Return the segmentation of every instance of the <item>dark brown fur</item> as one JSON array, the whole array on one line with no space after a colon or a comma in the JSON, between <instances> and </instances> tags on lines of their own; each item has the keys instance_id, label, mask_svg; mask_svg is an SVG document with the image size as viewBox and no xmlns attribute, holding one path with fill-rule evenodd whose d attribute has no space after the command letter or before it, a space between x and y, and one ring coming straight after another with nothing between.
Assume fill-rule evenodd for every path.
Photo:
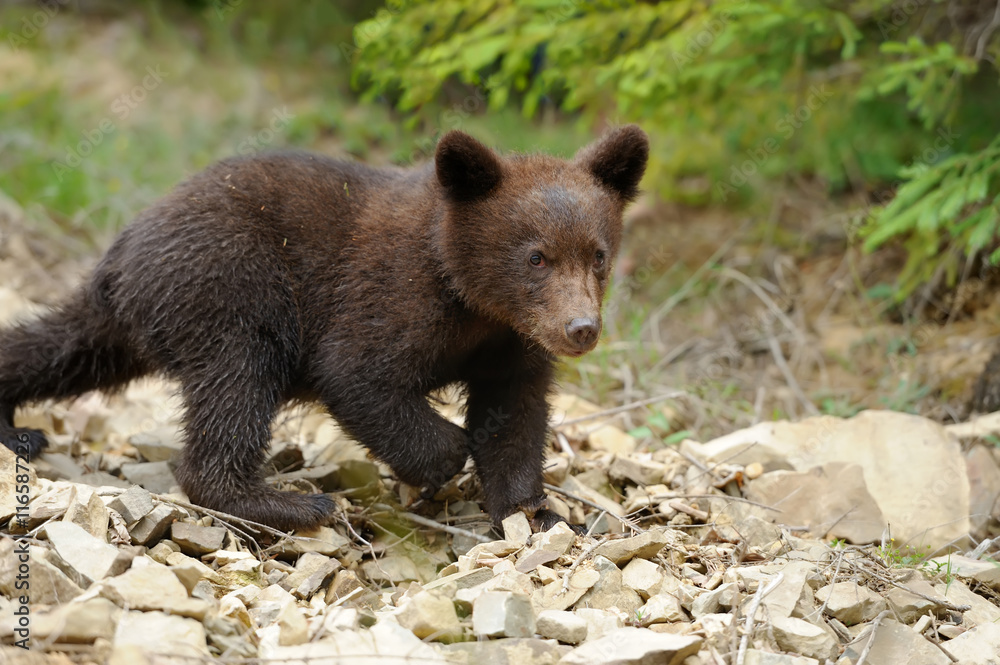
<instances>
[{"instance_id":1,"label":"dark brown fur","mask_svg":"<svg viewBox=\"0 0 1000 665\"><path fill-rule=\"evenodd\" d=\"M306 154L275 154L222 161L179 186L124 229L96 268L89 282L65 304L38 319L0 332L0 435L10 448L26 436L35 454L46 442L41 432L13 427L14 407L29 401L70 397L94 389L113 390L142 375L159 372L180 383L185 410L186 444L176 477L193 502L288 530L326 522L334 505L327 496L277 492L263 482L260 472L276 410L289 399L319 399L342 426L407 483L431 489L442 485L473 455L490 515L497 521L520 508L533 512L543 504L542 469L554 355L577 355L593 348L600 330L600 306L620 237L624 205L635 196L649 150L645 133L631 125L614 131L568 161L540 155L501 157L465 134L450 131L439 143L434 164L412 169L383 169ZM466 428L449 423L428 405L427 393L451 383L464 383L468 397ZM538 513L540 523L551 522L551 513Z\"/></svg>"}]
</instances>

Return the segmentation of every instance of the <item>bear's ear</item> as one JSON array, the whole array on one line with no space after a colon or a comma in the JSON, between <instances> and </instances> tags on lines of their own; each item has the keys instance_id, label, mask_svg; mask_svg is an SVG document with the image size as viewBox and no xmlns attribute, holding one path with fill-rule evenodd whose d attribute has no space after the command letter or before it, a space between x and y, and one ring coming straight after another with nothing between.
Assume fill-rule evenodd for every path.
<instances>
[{"instance_id":1,"label":"bear's ear","mask_svg":"<svg viewBox=\"0 0 1000 665\"><path fill-rule=\"evenodd\" d=\"M440 139L436 149L435 164L437 178L452 200L469 201L486 194L499 184L502 176L502 167L498 156L489 148L467 134L457 130L451 130Z\"/></svg>"},{"instance_id":2,"label":"bear's ear","mask_svg":"<svg viewBox=\"0 0 1000 665\"><path fill-rule=\"evenodd\" d=\"M619 195L626 201L634 199L638 193L638 185L644 173L649 153L649 142L646 133L635 125L627 125L612 130L600 139L581 149L574 158L575 162L590 172L606 187Z\"/></svg>"}]
</instances>

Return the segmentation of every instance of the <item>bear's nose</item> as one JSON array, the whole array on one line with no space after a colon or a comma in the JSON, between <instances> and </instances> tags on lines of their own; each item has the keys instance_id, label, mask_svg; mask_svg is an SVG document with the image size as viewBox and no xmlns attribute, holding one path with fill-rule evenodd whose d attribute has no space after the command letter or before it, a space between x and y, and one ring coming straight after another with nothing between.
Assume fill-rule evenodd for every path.
<instances>
[{"instance_id":1,"label":"bear's nose","mask_svg":"<svg viewBox=\"0 0 1000 665\"><path fill-rule=\"evenodd\" d=\"M565 325L565 329L568 339L580 348L589 348L596 344L600 331L600 324L598 320L594 318L586 317L588 318L575 318Z\"/></svg>"}]
</instances>

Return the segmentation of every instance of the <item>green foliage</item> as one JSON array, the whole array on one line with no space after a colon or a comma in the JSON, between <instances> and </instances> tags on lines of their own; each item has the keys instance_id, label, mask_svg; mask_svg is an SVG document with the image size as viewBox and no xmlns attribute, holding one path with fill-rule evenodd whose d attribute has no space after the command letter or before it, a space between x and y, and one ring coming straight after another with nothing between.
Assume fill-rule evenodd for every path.
<instances>
[{"instance_id":1,"label":"green foliage","mask_svg":"<svg viewBox=\"0 0 1000 665\"><path fill-rule=\"evenodd\" d=\"M990 251L996 257L997 143L991 141L1000 131L996 71L982 66L1000 55L990 7L974 10L957 24L946 0L909 3L874 0L835 3L816 0L682 0L654 3L619 0L388 0L385 10L354 28L358 51L352 80L371 98L384 98L418 118L433 100L464 93L483 99L493 110L516 105L529 118L553 110L574 114L586 125L601 119L638 122L655 137L648 183L665 197L692 202L752 202L776 177L821 177L833 191L848 188L878 191L902 179L899 203L873 209L863 228L868 250L902 237L913 258L896 291L904 296L943 261L962 252ZM923 158L944 130L950 138L930 159Z\"/></svg>"}]
</instances>

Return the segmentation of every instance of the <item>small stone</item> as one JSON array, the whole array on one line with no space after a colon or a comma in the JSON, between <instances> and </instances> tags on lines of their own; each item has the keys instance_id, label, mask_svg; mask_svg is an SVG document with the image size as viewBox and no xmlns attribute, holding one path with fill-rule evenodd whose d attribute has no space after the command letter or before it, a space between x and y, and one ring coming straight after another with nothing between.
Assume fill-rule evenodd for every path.
<instances>
[{"instance_id":1,"label":"small stone","mask_svg":"<svg viewBox=\"0 0 1000 665\"><path fill-rule=\"evenodd\" d=\"M871 631L847 646L841 657L855 663L874 637L874 642L868 652L866 663L903 663L925 665L951 665L951 661L940 648L922 636L917 634L905 625L888 618L883 618L876 631Z\"/></svg>"},{"instance_id":2,"label":"small stone","mask_svg":"<svg viewBox=\"0 0 1000 665\"><path fill-rule=\"evenodd\" d=\"M180 552L180 547L175 543L169 539L159 540L157 544L148 550L147 556L160 563L166 563L166 560L169 555Z\"/></svg>"},{"instance_id":3,"label":"small stone","mask_svg":"<svg viewBox=\"0 0 1000 665\"><path fill-rule=\"evenodd\" d=\"M141 487L150 492L157 494L167 494L178 485L168 462L164 461L154 462L130 463L122 464L121 473L129 482Z\"/></svg>"},{"instance_id":4,"label":"small stone","mask_svg":"<svg viewBox=\"0 0 1000 665\"><path fill-rule=\"evenodd\" d=\"M634 455L630 456L616 455L609 466L607 472L609 477L616 480L627 480L639 486L648 486L663 482L665 466L648 458L644 459Z\"/></svg>"},{"instance_id":5,"label":"small stone","mask_svg":"<svg viewBox=\"0 0 1000 665\"><path fill-rule=\"evenodd\" d=\"M68 522L50 522L45 527L46 538L50 541L57 559L52 561L82 587L87 587L95 581L121 572L128 567L128 559L119 556L119 551L114 547L93 536L76 524Z\"/></svg>"},{"instance_id":6,"label":"small stone","mask_svg":"<svg viewBox=\"0 0 1000 665\"><path fill-rule=\"evenodd\" d=\"M984 624L1000 623L1000 608L978 594L974 593L961 580L952 580L948 582L942 582L934 586L937 596L956 605L969 605L971 609L963 613L963 625L969 627Z\"/></svg>"},{"instance_id":7,"label":"small stone","mask_svg":"<svg viewBox=\"0 0 1000 665\"><path fill-rule=\"evenodd\" d=\"M179 552L174 552L166 557L165 562L178 579L190 593L200 580L206 579L214 583L222 583L222 580L216 572L200 561Z\"/></svg>"},{"instance_id":8,"label":"small stone","mask_svg":"<svg viewBox=\"0 0 1000 665\"><path fill-rule=\"evenodd\" d=\"M63 520L76 524L93 536L104 541L107 535L109 515L107 507L96 492L83 486L74 486Z\"/></svg>"},{"instance_id":9,"label":"small stone","mask_svg":"<svg viewBox=\"0 0 1000 665\"><path fill-rule=\"evenodd\" d=\"M132 567L124 573L108 580L101 590L101 595L116 603L120 607L138 610L160 610L164 612L203 620L210 607L204 600L189 598L187 590L170 568L150 560L135 559Z\"/></svg>"},{"instance_id":10,"label":"small stone","mask_svg":"<svg viewBox=\"0 0 1000 665\"><path fill-rule=\"evenodd\" d=\"M458 572L439 578L423 586L425 590L432 590L450 584L454 584L457 590L473 587L492 579L493 575L493 571L489 568L484 567L462 572Z\"/></svg>"},{"instance_id":11,"label":"small stone","mask_svg":"<svg viewBox=\"0 0 1000 665\"><path fill-rule=\"evenodd\" d=\"M508 638L499 640L487 640L446 645L443 649L449 663L461 663L471 665L557 665L563 655L565 649L570 649L552 641L534 638ZM400 665L404 665L405 661L397 661ZM363 665L359 661L357 665Z\"/></svg>"},{"instance_id":12,"label":"small stone","mask_svg":"<svg viewBox=\"0 0 1000 665\"><path fill-rule=\"evenodd\" d=\"M993 562L975 559L955 554L931 559L929 563L935 565L939 570L946 571L951 575L972 580L990 587L995 590L1000 590L1000 567Z\"/></svg>"},{"instance_id":13,"label":"small stone","mask_svg":"<svg viewBox=\"0 0 1000 665\"><path fill-rule=\"evenodd\" d=\"M116 649L124 645L135 645L147 652L169 656L179 657L186 661L192 659L203 661L209 658L205 629L201 623L192 619L185 618L154 611L149 612L129 611L122 613L114 637L114 645Z\"/></svg>"},{"instance_id":14,"label":"small stone","mask_svg":"<svg viewBox=\"0 0 1000 665\"><path fill-rule=\"evenodd\" d=\"M421 641L414 634L392 621L380 621L369 630L354 631L340 630L329 633L321 640L293 646L275 646L268 655L269 661L286 665L332 665L336 663L355 665L401 665L406 664L447 665L446 658L432 646Z\"/></svg>"},{"instance_id":15,"label":"small stone","mask_svg":"<svg viewBox=\"0 0 1000 665\"><path fill-rule=\"evenodd\" d=\"M30 497L38 496L38 478L32 464L25 464L23 457L19 465L16 453L0 444L0 524L5 523L17 514L17 506L24 506L18 501L18 497L23 495L23 489L27 489Z\"/></svg>"},{"instance_id":16,"label":"small stone","mask_svg":"<svg viewBox=\"0 0 1000 665\"><path fill-rule=\"evenodd\" d=\"M28 507L28 524L33 527L58 517L65 513L76 490L75 486L64 482L54 484L50 490L32 499Z\"/></svg>"},{"instance_id":17,"label":"small stone","mask_svg":"<svg viewBox=\"0 0 1000 665\"><path fill-rule=\"evenodd\" d=\"M565 610L572 606L591 588L597 583L601 576L599 572L589 567L580 566L571 576L568 588L564 590L562 581L556 581L535 590L532 596L532 605L537 613L548 609Z\"/></svg>"},{"instance_id":18,"label":"small stone","mask_svg":"<svg viewBox=\"0 0 1000 665\"><path fill-rule=\"evenodd\" d=\"M280 583L283 588L289 591L298 598L306 599L313 595L340 567L340 563L336 559L332 559L317 553L306 553L296 562L295 571Z\"/></svg>"},{"instance_id":19,"label":"small stone","mask_svg":"<svg viewBox=\"0 0 1000 665\"><path fill-rule=\"evenodd\" d=\"M942 606L937 603L910 592L913 591L934 598L937 594L934 588L930 583L918 579L906 584L906 589L896 587L889 590L885 597L889 607L893 610L894 616L903 623L910 624L923 615L936 610Z\"/></svg>"},{"instance_id":20,"label":"small stone","mask_svg":"<svg viewBox=\"0 0 1000 665\"><path fill-rule=\"evenodd\" d=\"M92 598L82 602L72 602L55 606L50 611L32 612L30 629L32 638L38 640L49 640L60 643L90 644L99 639L112 639L120 611L114 604L104 598Z\"/></svg>"},{"instance_id":21,"label":"small stone","mask_svg":"<svg viewBox=\"0 0 1000 665\"><path fill-rule=\"evenodd\" d=\"M681 665L687 657L697 654L702 643L701 637L666 634L659 634L638 628L621 628L597 640L589 641L578 647L562 658L559 665L653 665Z\"/></svg>"},{"instance_id":22,"label":"small stone","mask_svg":"<svg viewBox=\"0 0 1000 665\"><path fill-rule=\"evenodd\" d=\"M572 612L555 610L548 610L540 612L536 620L536 629L539 634L546 638L570 644L578 644L586 639L588 626L586 621Z\"/></svg>"},{"instance_id":23,"label":"small stone","mask_svg":"<svg viewBox=\"0 0 1000 665\"><path fill-rule=\"evenodd\" d=\"M532 548L538 550L542 550L555 553L560 556L568 552L575 542L576 538L576 534L565 522L559 522L548 530L544 532L537 534L532 538Z\"/></svg>"},{"instance_id":24,"label":"small stone","mask_svg":"<svg viewBox=\"0 0 1000 665\"><path fill-rule=\"evenodd\" d=\"M634 558L649 559L656 555L668 542L668 538L663 529L652 529L640 535L621 539L610 540L597 547L594 551L594 557L602 556L608 559L614 564L619 565L627 563Z\"/></svg>"},{"instance_id":25,"label":"small stone","mask_svg":"<svg viewBox=\"0 0 1000 665\"><path fill-rule=\"evenodd\" d=\"M158 504L151 511L129 527L129 533L132 543L138 545L143 545L161 538L175 521L181 518L184 513L178 508L169 504Z\"/></svg>"},{"instance_id":26,"label":"small stone","mask_svg":"<svg viewBox=\"0 0 1000 665\"><path fill-rule=\"evenodd\" d=\"M46 559L48 550L42 547L29 545L24 540L16 541L11 538L0 538L0 593L9 598L15 598L23 594L23 578L19 579L21 558L27 551L28 557L27 564L30 568L30 597L32 604L41 604L50 605L66 603L83 593L82 589L61 570Z\"/></svg>"},{"instance_id":27,"label":"small stone","mask_svg":"<svg viewBox=\"0 0 1000 665\"><path fill-rule=\"evenodd\" d=\"M656 593L664 579L664 574L660 565L643 558L635 558L626 565L622 572L622 578L625 585L639 593L643 600L647 600L652 595Z\"/></svg>"},{"instance_id":28,"label":"small stone","mask_svg":"<svg viewBox=\"0 0 1000 665\"><path fill-rule=\"evenodd\" d=\"M734 583L725 583L711 591L699 595L691 602L691 613L696 619L709 614L715 614L722 608L729 609L739 604L740 596L738 586Z\"/></svg>"},{"instance_id":29,"label":"small stone","mask_svg":"<svg viewBox=\"0 0 1000 665\"><path fill-rule=\"evenodd\" d=\"M595 555L593 561L594 567L600 575L599 579L578 602L581 606L599 609L608 609L613 608L632 616L643 604L642 600L637 592L623 585L622 573L614 563L602 555Z\"/></svg>"},{"instance_id":30,"label":"small stone","mask_svg":"<svg viewBox=\"0 0 1000 665\"><path fill-rule=\"evenodd\" d=\"M198 556L222 549L226 534L226 529L222 527L214 527L202 526L186 522L174 522L171 526L171 539L181 547L181 551L189 555Z\"/></svg>"},{"instance_id":31,"label":"small stone","mask_svg":"<svg viewBox=\"0 0 1000 665\"><path fill-rule=\"evenodd\" d=\"M650 597L648 601L642 607L637 610L636 615L643 626L647 626L659 623L669 623L689 620L682 607L679 598L669 593L659 593Z\"/></svg>"},{"instance_id":32,"label":"small stone","mask_svg":"<svg viewBox=\"0 0 1000 665\"><path fill-rule=\"evenodd\" d=\"M276 620L279 631L278 643L282 646L290 646L302 644L308 641L308 623L301 610L293 602L283 606L279 612Z\"/></svg>"},{"instance_id":33,"label":"small stone","mask_svg":"<svg viewBox=\"0 0 1000 665\"><path fill-rule=\"evenodd\" d=\"M373 582L378 584L385 583L399 584L408 581L421 581L421 574L416 564L411 558L400 555L389 555L381 558L378 562L372 561L366 561L361 564L361 569L366 577Z\"/></svg>"},{"instance_id":34,"label":"small stone","mask_svg":"<svg viewBox=\"0 0 1000 665\"><path fill-rule=\"evenodd\" d=\"M532 533L531 527L526 516L523 512L519 511L512 514L503 520L502 525L505 540L516 543L526 544Z\"/></svg>"},{"instance_id":35,"label":"small stone","mask_svg":"<svg viewBox=\"0 0 1000 665\"><path fill-rule=\"evenodd\" d=\"M749 480L753 480L761 476L764 472L764 466L759 462L752 462L747 464L744 470L744 476Z\"/></svg>"},{"instance_id":36,"label":"small stone","mask_svg":"<svg viewBox=\"0 0 1000 665\"><path fill-rule=\"evenodd\" d=\"M137 485L116 496L107 506L121 515L126 524L132 524L151 512L154 507L151 495L148 491Z\"/></svg>"},{"instance_id":37,"label":"small stone","mask_svg":"<svg viewBox=\"0 0 1000 665\"><path fill-rule=\"evenodd\" d=\"M854 582L839 582L822 588L816 592L816 599L821 603L825 603L825 613L836 618L848 626L871 620L887 607L884 599L867 588Z\"/></svg>"},{"instance_id":38,"label":"small stone","mask_svg":"<svg viewBox=\"0 0 1000 665\"><path fill-rule=\"evenodd\" d=\"M997 656L1000 652L1000 626L993 624L981 624L946 642L947 651L961 663L971 665L989 665L997 662Z\"/></svg>"},{"instance_id":39,"label":"small stone","mask_svg":"<svg viewBox=\"0 0 1000 665\"><path fill-rule=\"evenodd\" d=\"M496 637L532 637L535 632L535 618L528 595L509 592L485 592L476 599L473 606L473 631L477 636Z\"/></svg>"},{"instance_id":40,"label":"small stone","mask_svg":"<svg viewBox=\"0 0 1000 665\"><path fill-rule=\"evenodd\" d=\"M288 558L294 558L306 553L313 552L330 557L336 556L346 551L350 546L350 541L334 529L330 527L321 526L314 529L297 531L294 537L283 539L276 549L276 556Z\"/></svg>"},{"instance_id":41,"label":"small stone","mask_svg":"<svg viewBox=\"0 0 1000 665\"><path fill-rule=\"evenodd\" d=\"M461 627L452 600L437 592L421 590L415 594L402 600L396 617L399 624L421 639L431 639L439 641L452 641L461 637Z\"/></svg>"},{"instance_id":42,"label":"small stone","mask_svg":"<svg viewBox=\"0 0 1000 665\"><path fill-rule=\"evenodd\" d=\"M522 573L530 573L540 566L554 561L560 557L557 553L545 550L532 550L519 558L515 567L515 570Z\"/></svg>"},{"instance_id":43,"label":"small stone","mask_svg":"<svg viewBox=\"0 0 1000 665\"><path fill-rule=\"evenodd\" d=\"M817 659L822 662L827 659L835 661L839 653L839 642L831 629L801 619L790 617L775 617L770 622L778 647L784 651Z\"/></svg>"},{"instance_id":44,"label":"small stone","mask_svg":"<svg viewBox=\"0 0 1000 665\"><path fill-rule=\"evenodd\" d=\"M585 639L589 641L596 640L606 635L616 631L625 626L621 616L618 612L606 610L590 608L580 608L574 611L574 614L585 622L587 626L587 634Z\"/></svg>"},{"instance_id":45,"label":"small stone","mask_svg":"<svg viewBox=\"0 0 1000 665\"><path fill-rule=\"evenodd\" d=\"M780 654L767 652L755 649L747 649L744 665L819 665L819 661L813 658L789 654Z\"/></svg>"}]
</instances>

